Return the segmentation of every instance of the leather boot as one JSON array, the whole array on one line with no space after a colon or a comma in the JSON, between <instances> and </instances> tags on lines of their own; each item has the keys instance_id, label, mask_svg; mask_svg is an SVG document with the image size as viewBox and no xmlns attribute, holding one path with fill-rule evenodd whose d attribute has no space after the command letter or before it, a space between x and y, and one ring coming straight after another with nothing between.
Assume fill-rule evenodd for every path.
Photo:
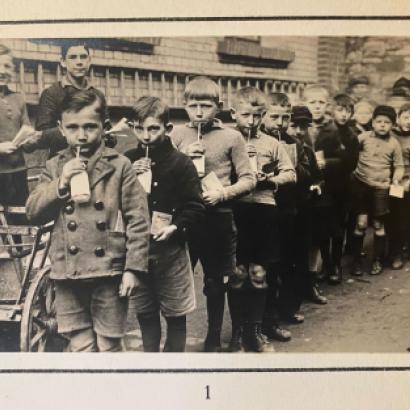
<instances>
[{"instance_id":1,"label":"leather boot","mask_svg":"<svg viewBox=\"0 0 410 410\"><path fill-rule=\"evenodd\" d=\"M245 327L244 340L244 346L247 351L261 353L267 353L275 351L273 345L262 335L261 330L261 325L258 323L247 323Z\"/></svg>"},{"instance_id":2,"label":"leather boot","mask_svg":"<svg viewBox=\"0 0 410 410\"><path fill-rule=\"evenodd\" d=\"M243 326L237 326L239 327L234 327L232 330L232 335L231 340L229 344L228 350L232 353L242 352L244 351L242 343Z\"/></svg>"},{"instance_id":3,"label":"leather boot","mask_svg":"<svg viewBox=\"0 0 410 410\"><path fill-rule=\"evenodd\" d=\"M318 287L316 279L316 272L309 272L310 284L307 294L307 299L312 302L317 304L321 304L322 305L327 304L327 298L322 295L321 294Z\"/></svg>"}]
</instances>

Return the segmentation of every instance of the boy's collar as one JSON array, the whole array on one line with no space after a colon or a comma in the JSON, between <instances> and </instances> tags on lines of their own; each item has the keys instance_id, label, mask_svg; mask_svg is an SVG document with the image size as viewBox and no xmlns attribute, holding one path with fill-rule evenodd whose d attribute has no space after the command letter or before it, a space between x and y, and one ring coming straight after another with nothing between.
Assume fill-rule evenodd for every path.
<instances>
[{"instance_id":1,"label":"boy's collar","mask_svg":"<svg viewBox=\"0 0 410 410\"><path fill-rule=\"evenodd\" d=\"M85 83L85 87L79 87L71 81L70 82L70 78L66 75L64 75L61 80L61 84L63 88L70 86L71 86L79 90L89 89L92 88L92 85L86 76L84 79Z\"/></svg>"}]
</instances>

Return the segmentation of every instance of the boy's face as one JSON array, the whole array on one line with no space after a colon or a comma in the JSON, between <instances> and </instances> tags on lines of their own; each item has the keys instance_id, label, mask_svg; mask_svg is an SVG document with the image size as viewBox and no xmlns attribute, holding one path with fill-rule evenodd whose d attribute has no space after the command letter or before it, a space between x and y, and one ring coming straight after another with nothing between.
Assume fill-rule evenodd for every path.
<instances>
[{"instance_id":1,"label":"boy's face","mask_svg":"<svg viewBox=\"0 0 410 410\"><path fill-rule=\"evenodd\" d=\"M92 155L101 144L102 138L103 125L100 116L96 111L100 103L96 101L93 105L87 106L77 112L66 111L62 113L62 117L59 126L61 132L66 138L69 145L73 148L79 145L81 154L88 157Z\"/></svg>"},{"instance_id":2,"label":"boy's face","mask_svg":"<svg viewBox=\"0 0 410 410\"><path fill-rule=\"evenodd\" d=\"M321 120L325 115L328 103L328 97L326 93L320 90L310 90L305 95L305 104L312 114L313 120Z\"/></svg>"},{"instance_id":3,"label":"boy's face","mask_svg":"<svg viewBox=\"0 0 410 410\"><path fill-rule=\"evenodd\" d=\"M336 123L340 125L345 125L350 119L352 115L352 111L347 107L339 105L336 105L333 110L333 118Z\"/></svg>"},{"instance_id":4,"label":"boy's face","mask_svg":"<svg viewBox=\"0 0 410 410\"><path fill-rule=\"evenodd\" d=\"M62 65L72 77L79 78L85 77L89 70L91 63L91 58L84 46L73 46L68 49L65 59L62 59L61 63Z\"/></svg>"},{"instance_id":5,"label":"boy's face","mask_svg":"<svg viewBox=\"0 0 410 410\"><path fill-rule=\"evenodd\" d=\"M194 125L198 125L200 123L204 123L202 124L208 123L214 119L219 110L218 106L214 101L210 99L199 100L189 99L185 105L185 109L188 115L190 120Z\"/></svg>"},{"instance_id":6,"label":"boy's face","mask_svg":"<svg viewBox=\"0 0 410 410\"><path fill-rule=\"evenodd\" d=\"M403 131L410 131L410 111L403 111L398 118L398 124Z\"/></svg>"},{"instance_id":7,"label":"boy's face","mask_svg":"<svg viewBox=\"0 0 410 410\"><path fill-rule=\"evenodd\" d=\"M362 107L358 107L354 114L354 118L356 122L362 125L364 125L368 124L371 119L372 115L372 110L368 107L364 106Z\"/></svg>"},{"instance_id":8,"label":"boy's face","mask_svg":"<svg viewBox=\"0 0 410 410\"><path fill-rule=\"evenodd\" d=\"M289 135L291 135L301 140L304 140L308 135L308 131L310 124L308 121L303 121L299 122L291 122L289 127L288 130Z\"/></svg>"},{"instance_id":9,"label":"boy's face","mask_svg":"<svg viewBox=\"0 0 410 410\"><path fill-rule=\"evenodd\" d=\"M231 111L232 116L235 120L238 128L242 134L246 137L251 135L255 135L261 123L264 110L264 106L252 106L250 103L242 102L236 108Z\"/></svg>"},{"instance_id":10,"label":"boy's face","mask_svg":"<svg viewBox=\"0 0 410 410\"><path fill-rule=\"evenodd\" d=\"M288 129L290 118L290 110L288 107L284 107L279 105L269 105L268 109L263 117L262 122L267 133L273 135L278 132L285 131Z\"/></svg>"},{"instance_id":11,"label":"boy's face","mask_svg":"<svg viewBox=\"0 0 410 410\"><path fill-rule=\"evenodd\" d=\"M0 55L0 86L4 86L8 84L11 80L14 72L14 66L12 57L8 54L3 54L5 55Z\"/></svg>"},{"instance_id":12,"label":"boy's face","mask_svg":"<svg viewBox=\"0 0 410 410\"><path fill-rule=\"evenodd\" d=\"M377 135L384 136L388 135L390 131L392 128L393 124L389 117L388 117L384 115L377 115L372 121L372 125L373 129Z\"/></svg>"},{"instance_id":13,"label":"boy's face","mask_svg":"<svg viewBox=\"0 0 410 410\"><path fill-rule=\"evenodd\" d=\"M353 86L351 90L352 93L356 98L361 99L365 97L368 94L369 90L369 86L366 84L358 84L354 86Z\"/></svg>"},{"instance_id":14,"label":"boy's face","mask_svg":"<svg viewBox=\"0 0 410 410\"><path fill-rule=\"evenodd\" d=\"M134 132L139 143L145 146L153 146L159 143L164 140L167 131L170 131L169 127L172 129L172 125L168 123L166 127L163 122L159 119L154 117L148 117L142 122L136 122L134 126Z\"/></svg>"}]
</instances>

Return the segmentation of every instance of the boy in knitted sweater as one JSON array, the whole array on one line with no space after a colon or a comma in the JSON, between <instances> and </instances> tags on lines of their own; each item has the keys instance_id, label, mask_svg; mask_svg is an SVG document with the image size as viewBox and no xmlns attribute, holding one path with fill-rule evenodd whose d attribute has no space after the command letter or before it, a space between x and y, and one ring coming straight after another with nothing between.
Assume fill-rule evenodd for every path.
<instances>
[{"instance_id":1,"label":"boy in knitted sweater","mask_svg":"<svg viewBox=\"0 0 410 410\"><path fill-rule=\"evenodd\" d=\"M196 77L187 84L184 95L185 108L190 120L187 124L175 127L170 135L177 149L191 157L197 166L199 175L208 179L202 179L203 197L206 205L205 222L191 237L189 241L191 259L193 266L200 260L204 273L204 293L207 297L208 329L204 347L207 352L219 351L225 299L224 277L231 276L236 267L236 229L231 206L232 199L250 192L256 185L256 177L252 171L245 144L240 132L223 126L215 117L221 106L219 99L220 92L217 83L206 77ZM206 182L213 179L212 185Z\"/></svg>"},{"instance_id":2,"label":"boy in knitted sweater","mask_svg":"<svg viewBox=\"0 0 410 410\"><path fill-rule=\"evenodd\" d=\"M396 122L396 114L393 108L389 106L381 105L374 110L372 124L373 130L359 134L360 150L358 164L353 174L352 189L353 204L357 217L356 227L354 232L353 251L355 260L352 274L359 276L364 274L360 257L363 245L363 240L368 223L369 215L372 219L374 231L374 258L370 274L375 275L379 274L384 270L382 265L385 248L385 218L389 211L389 188L391 184L398 185L403 176L404 169L402 152L399 142L391 134L392 127Z\"/></svg>"}]
</instances>

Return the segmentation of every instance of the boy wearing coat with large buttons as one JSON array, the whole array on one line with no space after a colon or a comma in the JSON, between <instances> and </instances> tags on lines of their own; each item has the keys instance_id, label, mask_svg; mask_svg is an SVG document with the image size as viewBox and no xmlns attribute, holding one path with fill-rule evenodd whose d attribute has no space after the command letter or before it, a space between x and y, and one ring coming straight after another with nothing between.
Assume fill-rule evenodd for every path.
<instances>
[{"instance_id":1,"label":"boy wearing coat with large buttons","mask_svg":"<svg viewBox=\"0 0 410 410\"><path fill-rule=\"evenodd\" d=\"M106 104L104 97L93 89L76 92L64 100L59 124L60 130L67 140L69 147L47 162L41 181L29 198L26 205L28 218L34 223L41 224L54 220L55 225L51 241L51 256L52 266L51 277L55 281L58 330L69 338L71 351L121 351L121 339L124 335L127 315L127 297L133 293L138 285L137 273L148 271L149 220L146 196L133 171L129 160L115 151L104 146L102 139L103 123ZM84 203L74 202L70 192L71 178L87 170L91 197ZM77 146L81 155L80 159L75 153Z\"/></svg>"}]
</instances>

